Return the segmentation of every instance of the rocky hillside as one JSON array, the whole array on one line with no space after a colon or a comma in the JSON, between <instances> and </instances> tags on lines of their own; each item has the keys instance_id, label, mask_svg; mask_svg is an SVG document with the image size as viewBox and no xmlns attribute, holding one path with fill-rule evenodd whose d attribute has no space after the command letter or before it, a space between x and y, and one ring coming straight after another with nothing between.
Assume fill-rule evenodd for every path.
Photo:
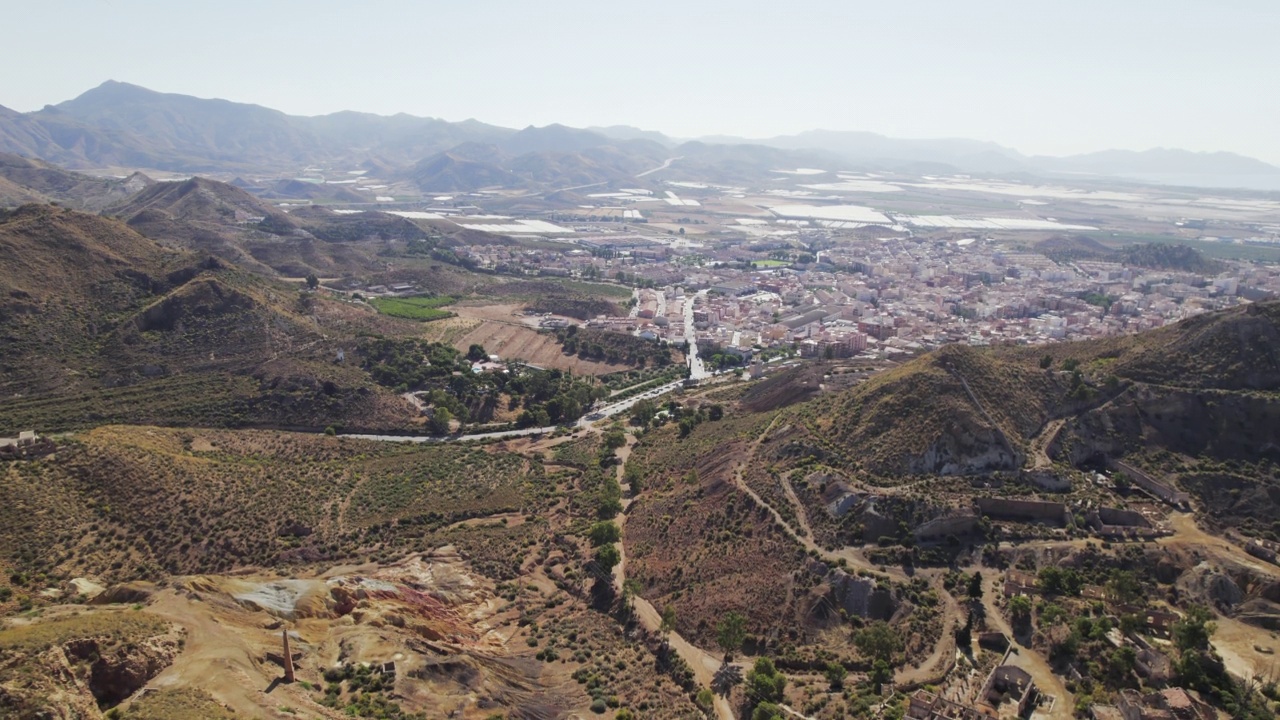
<instances>
[{"instance_id":1,"label":"rocky hillside","mask_svg":"<svg viewBox=\"0 0 1280 720\"><path fill-rule=\"evenodd\" d=\"M950 346L876 377L866 383L833 398L820 400L811 408L820 436L829 438L832 445L859 459L862 468L875 474L963 474L1017 468L1025 461L1025 442L1047 419L1052 409L1064 400L1069 386L1060 376L1004 360L985 350L963 346Z\"/></svg>"},{"instance_id":2,"label":"rocky hillside","mask_svg":"<svg viewBox=\"0 0 1280 720\"><path fill-rule=\"evenodd\" d=\"M28 205L0 219L0 315L4 336L0 346L0 433L40 427L44 431L86 426L112 420L226 425L261 423L313 427L394 425L403 403L371 384L363 372L334 362L337 350L352 343L350 312L372 316L372 310L352 308L266 280L214 258L163 247L117 221L53 207Z\"/></svg>"},{"instance_id":3,"label":"rocky hillside","mask_svg":"<svg viewBox=\"0 0 1280 720\"><path fill-rule=\"evenodd\" d=\"M260 274L304 277L309 274L335 276L377 268L376 254L389 248L387 243L426 239L428 235L408 220L377 212L343 215L320 208L304 208L291 215L231 184L198 177L181 182L157 183L108 210L140 233L161 242L212 255Z\"/></svg>"},{"instance_id":4,"label":"rocky hillside","mask_svg":"<svg viewBox=\"0 0 1280 720\"><path fill-rule=\"evenodd\" d=\"M910 362L850 390L796 407L828 445L862 470L876 475L971 474L1025 467L1033 439L1052 422L1061 421L1065 429L1054 448L1065 449L1063 458L1077 464L1161 449L1193 456L1257 460L1259 453L1280 462L1280 436L1275 435L1280 408L1274 393L1280 388L1280 302L1273 301L1200 316L1167 327L1132 336L1031 348L977 348L950 346Z\"/></svg>"},{"instance_id":5,"label":"rocky hillside","mask_svg":"<svg viewBox=\"0 0 1280 720\"><path fill-rule=\"evenodd\" d=\"M100 707L112 707L131 695L172 662L181 645L181 635L178 630L152 616L131 612L99 610L85 613L68 614L36 624L0 628L0 707L0 713L7 717L30 718L101 718Z\"/></svg>"},{"instance_id":6,"label":"rocky hillside","mask_svg":"<svg viewBox=\"0 0 1280 720\"><path fill-rule=\"evenodd\" d=\"M1205 257L1199 250L1185 245L1158 243L1136 244L1114 249L1084 235L1057 235L1036 243L1034 250L1060 262L1083 259L1116 262L1132 268L1142 268L1204 274L1214 274L1222 271L1225 267L1222 263Z\"/></svg>"},{"instance_id":7,"label":"rocky hillside","mask_svg":"<svg viewBox=\"0 0 1280 720\"><path fill-rule=\"evenodd\" d=\"M153 181L143 173L134 173L127 178L97 177L70 171L42 161L7 153L0 153L0 207L21 205L29 202L56 201L74 208L95 211L120 202L151 185Z\"/></svg>"}]
</instances>

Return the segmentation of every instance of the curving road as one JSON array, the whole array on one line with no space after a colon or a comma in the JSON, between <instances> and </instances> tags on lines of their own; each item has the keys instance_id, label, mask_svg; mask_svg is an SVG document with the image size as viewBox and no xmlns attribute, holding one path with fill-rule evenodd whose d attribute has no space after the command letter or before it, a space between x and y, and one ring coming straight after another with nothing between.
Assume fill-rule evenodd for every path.
<instances>
[{"instance_id":1,"label":"curving road","mask_svg":"<svg viewBox=\"0 0 1280 720\"><path fill-rule=\"evenodd\" d=\"M637 179L669 168L673 162L682 159L682 157L674 157L672 158L667 158L662 165L640 173L635 176Z\"/></svg>"}]
</instances>

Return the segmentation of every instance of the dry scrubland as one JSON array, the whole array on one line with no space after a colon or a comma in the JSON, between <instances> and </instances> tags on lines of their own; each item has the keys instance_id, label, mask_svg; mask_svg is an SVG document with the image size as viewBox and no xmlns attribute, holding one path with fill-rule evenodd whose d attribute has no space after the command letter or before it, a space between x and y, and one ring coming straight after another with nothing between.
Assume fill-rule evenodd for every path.
<instances>
[{"instance_id":1,"label":"dry scrubland","mask_svg":"<svg viewBox=\"0 0 1280 720\"><path fill-rule=\"evenodd\" d=\"M411 549L454 541L475 550L476 560L499 574L512 574L519 563L519 547L534 526L454 534L448 526L467 518L512 512L533 513L546 506L541 466L518 456L452 446L409 446L263 431L221 432L118 426L100 428L66 444L55 457L40 462L9 464L4 471L5 556L10 566L35 577L66 578L87 574L109 581L161 578L169 574L214 573L245 567L277 567L369 557L384 559Z\"/></svg>"},{"instance_id":2,"label":"dry scrubland","mask_svg":"<svg viewBox=\"0 0 1280 720\"><path fill-rule=\"evenodd\" d=\"M1019 470L1032 465L1077 479L1058 501L1120 503L1126 497L1081 481L1077 468L1121 456L1188 489L1210 522L1276 540L1273 442L1280 371L1274 352L1279 303L1260 304L1131 338L1039 348L948 348L884 371L851 363L810 364L747 387L708 388L683 393L671 422L643 429L633 448L619 428L484 446L416 446L261 430L192 429L102 424L108 419L241 424L273 417L392 417L397 398L354 361L340 365L319 355L285 360L255 354L264 342L315 338L308 320L353 333L367 318L392 335L404 327L359 305L316 298L308 316L270 285L211 266L135 294L116 272L70 282L67 293L95 284L120 289L113 312L125 319L69 357L89 371L127 358L174 357L189 370L118 387L92 387L92 374L49 379L48 395L5 402L9 419L96 428L60 440L57 454L0 468L0 586L4 610L49 607L55 600L44 591L85 575L105 585L132 581L142 611L54 610L33 625L0 630L7 657L33 658L91 637L109 659L133 644L154 649L127 662L187 668L175 631L154 617L184 617L221 648L241 633L257 633L246 654L263 679L272 676L263 624L299 621L233 600L231 588L283 579L316 582L316 575L343 564L382 579L406 557L432 553L473 588L465 593L418 576L348 609L338 596L299 625L307 685L288 689L289 702L324 718L344 712L409 716L400 706L445 711L482 696L507 709L537 706L549 716L630 710L644 717L688 717L696 712L696 668L645 626L604 578L590 535L599 522L617 519L630 592L660 610L669 607L680 639L716 653L725 617L742 614L744 652L772 657L796 682L780 697L814 717L873 716L871 685L859 674L842 690L816 679L834 662L855 673L876 673L879 658L902 683L940 678L967 613L960 602L972 569L1067 567L1085 584L1106 585L1115 571L1133 573L1159 602L1216 604L1233 636L1244 623L1275 623L1276 584L1224 549L1202 567L1180 537L1104 552L1084 544L1081 522L1058 528L1004 522L963 540L917 543L911 531L982 496L1044 497ZM126 703L123 717L206 717L249 696L221 687L209 697L183 685ZM99 254L154 251L112 223L50 211L17 218L64 232L90 227L84 247ZM393 692L349 662L335 680L321 676L339 658L385 658L388 647L436 663ZM471 309L482 325L442 324L439 337L462 349L490 327L515 328L547 342L538 352L566 359L563 337L501 322ZM1026 647L1048 657L1063 642L1056 609L1035 607ZM32 321L5 361L17 367L42 355ZM438 647L444 625L502 657ZM829 505L847 491L876 497L837 517ZM1049 605L1092 618L1096 610L1068 592ZM38 703L66 690L57 683L24 689L20 702ZM882 658L861 640L869 626L894 640ZM181 254L155 256L151 279L187 261ZM187 341L228 352L199 367ZM1000 548L983 532L1031 540L1027 548ZM744 712L760 700L737 687L727 701ZM429 603L408 590L412 582L438 591ZM573 342L592 356L595 336L585 332ZM1080 647L1096 652L1092 620ZM238 330L247 317L269 329ZM1219 575L1241 588L1234 598Z\"/></svg>"},{"instance_id":3,"label":"dry scrubland","mask_svg":"<svg viewBox=\"0 0 1280 720\"><path fill-rule=\"evenodd\" d=\"M6 465L2 494L5 609L33 601L49 604L37 591L86 574L105 585L130 580L128 599L142 604L119 612L71 609L78 616L0 631L0 645L7 658L90 637L129 638L168 631L153 611L193 628L194 655L171 654L155 671L174 661L173 675L196 685L148 694L124 706L121 717L216 717L225 707L251 707L259 689L226 676L206 685L197 669L209 653L255 657L252 677L272 678L271 635L257 628L276 617L297 625L305 653L298 674L313 686L293 686L280 701L317 716L337 717L344 706L368 717L413 717L403 705L449 712L488 696L491 710L542 708L553 716L601 707L626 707L653 717L687 717L697 712L680 664L651 637L590 606L592 577L582 564L590 549L580 535L619 499L618 486L600 460L613 454L591 436L565 446L545 472L540 455L526 456L491 448L401 445L267 431L221 431L111 425L66 441L54 457ZM233 593L281 578L311 578L315 572L346 563L363 563L361 572L379 578L416 577L393 593L378 591L354 613L340 603L308 604L305 621L262 606L233 601ZM363 657L385 657L388 647L432 659L392 696L390 686L359 675L329 680L327 653L351 663ZM57 706L68 689L56 682L0 696L3 708ZM440 548L456 548L462 558L445 569L419 576L391 562ZM474 639L451 651L436 645L443 626ZM457 611L430 609L459 602L459 597L479 596ZM198 688L214 688L217 698L205 697ZM96 698L108 708L121 698ZM454 618L441 626L437 611Z\"/></svg>"}]
</instances>

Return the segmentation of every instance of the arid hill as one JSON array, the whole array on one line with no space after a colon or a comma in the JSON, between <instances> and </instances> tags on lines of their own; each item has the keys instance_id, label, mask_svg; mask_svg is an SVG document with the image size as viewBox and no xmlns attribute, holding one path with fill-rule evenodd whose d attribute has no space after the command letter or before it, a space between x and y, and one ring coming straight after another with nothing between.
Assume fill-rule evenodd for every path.
<instances>
[{"instance_id":1,"label":"arid hill","mask_svg":"<svg viewBox=\"0 0 1280 720\"><path fill-rule=\"evenodd\" d=\"M1206 274L1221 272L1225 267L1222 263L1205 257L1200 251L1185 245L1154 243L1128 245L1118 249L1108 247L1086 235L1057 235L1037 243L1034 247L1037 252L1059 261L1084 260L1095 260L1117 262L1129 267Z\"/></svg>"},{"instance_id":2,"label":"arid hill","mask_svg":"<svg viewBox=\"0 0 1280 720\"><path fill-rule=\"evenodd\" d=\"M982 348L948 346L880 375L848 391L818 399L793 411L807 418L830 452L841 454L853 466L876 475L970 474L1023 468L1032 439L1057 420L1065 425L1058 444L1073 462L1098 461L1152 448L1238 459L1280 444L1273 421L1280 413L1274 394L1280 386L1280 302L1272 301L1198 316L1166 327L1130 336L1029 348ZM769 387L765 384L743 398L746 403Z\"/></svg>"},{"instance_id":3,"label":"arid hill","mask_svg":"<svg viewBox=\"0 0 1280 720\"><path fill-rule=\"evenodd\" d=\"M21 205L30 202L55 201L80 210L96 211L117 203L149 186L153 181L143 173L135 173L126 179L96 177L66 170L46 162L8 153L0 153L0 207Z\"/></svg>"},{"instance_id":4,"label":"arid hill","mask_svg":"<svg viewBox=\"0 0 1280 720\"><path fill-rule=\"evenodd\" d=\"M818 437L828 438L831 446L859 463L866 470L879 475L916 474L964 474L1021 467L1024 460L1024 444L1065 400L1069 389L1067 380L1054 373L1007 361L986 350L962 346L950 346L882 374L857 387L833 397L819 399L813 408L798 411L813 415Z\"/></svg>"},{"instance_id":5,"label":"arid hill","mask_svg":"<svg viewBox=\"0 0 1280 720\"><path fill-rule=\"evenodd\" d=\"M363 372L334 362L337 350L351 344L354 330L345 315L355 312L373 318L372 310L351 308L262 278L209 256L165 248L117 221L54 207L28 205L0 219L0 318L4 318L0 362L4 381L0 391L0 426L7 432L38 427L45 431L90 426L108 420L227 425L260 423L324 428L331 423L356 427L395 426L404 404L370 383Z\"/></svg>"},{"instance_id":6,"label":"arid hill","mask_svg":"<svg viewBox=\"0 0 1280 720\"><path fill-rule=\"evenodd\" d=\"M640 708L654 718L697 717L691 682L655 636L638 631L593 608L579 576L584 554L554 491L573 482L562 472L550 478L539 462L495 448L399 444L280 432L188 430L133 426L98 428L66 442L57 454L32 463L0 465L0 607L11 610L48 586L36 622L0 623L0 715L26 717L73 707L87 718L119 705L112 718L269 717L282 706L325 720L348 717L347 707L374 707L380 717L586 717L609 704ZM289 633L298 683L281 683L281 631Z\"/></svg>"},{"instance_id":7,"label":"arid hill","mask_svg":"<svg viewBox=\"0 0 1280 720\"><path fill-rule=\"evenodd\" d=\"M388 248L387 242L425 239L428 235L408 220L380 213L342 215L320 208L302 208L293 216L233 185L198 177L181 182L155 184L107 212L125 219L135 230L154 239L212 255L262 274L301 278L309 274L335 276L377 268L376 254Z\"/></svg>"}]
</instances>

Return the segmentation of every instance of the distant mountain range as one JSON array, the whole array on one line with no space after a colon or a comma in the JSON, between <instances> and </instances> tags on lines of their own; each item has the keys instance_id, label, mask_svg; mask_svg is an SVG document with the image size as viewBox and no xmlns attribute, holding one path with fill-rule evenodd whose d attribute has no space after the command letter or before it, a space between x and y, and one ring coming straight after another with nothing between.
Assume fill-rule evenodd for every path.
<instances>
[{"instance_id":1,"label":"distant mountain range","mask_svg":"<svg viewBox=\"0 0 1280 720\"><path fill-rule=\"evenodd\" d=\"M26 114L0 107L0 150L76 168L127 167L190 173L221 172L296 172L316 164L372 168L410 180L426 191L457 191L492 186L532 186L550 189L620 181L660 165L667 158L680 156L679 173L711 182L743 182L768 171L808 163L830 170L872 170L939 173L1090 175L1155 180L1167 178L1226 178L1262 178L1264 186L1280 182L1280 168L1233 152L1201 153L1175 149L1114 150L1064 157L1028 156L995 143L963 139L899 139L871 133L819 130L758 140L719 136L686 141L626 126L580 129L557 125L509 129L472 120L456 122L405 115L383 116L347 111L315 117L294 116L256 105L157 92L112 80L76 98Z\"/></svg>"}]
</instances>

